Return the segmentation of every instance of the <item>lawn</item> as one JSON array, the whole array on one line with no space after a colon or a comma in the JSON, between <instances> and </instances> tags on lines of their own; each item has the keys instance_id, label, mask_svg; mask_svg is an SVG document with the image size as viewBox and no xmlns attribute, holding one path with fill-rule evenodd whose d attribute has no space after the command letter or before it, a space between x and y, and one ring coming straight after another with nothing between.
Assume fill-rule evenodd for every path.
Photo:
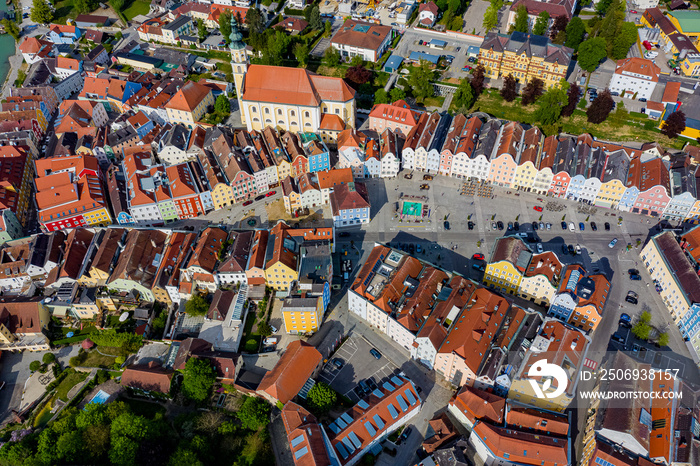
<instances>
[{"instance_id":1,"label":"lawn","mask_svg":"<svg viewBox=\"0 0 700 466\"><path fill-rule=\"evenodd\" d=\"M54 3L55 9L53 23L58 24L66 24L66 19L75 19L77 16L77 12L74 6L74 0L59 0Z\"/></svg>"},{"instance_id":2,"label":"lawn","mask_svg":"<svg viewBox=\"0 0 700 466\"><path fill-rule=\"evenodd\" d=\"M67 395L71 388L83 381L89 374L85 372L74 372L65 377L57 387L55 397L63 401L68 401Z\"/></svg>"},{"instance_id":3,"label":"lawn","mask_svg":"<svg viewBox=\"0 0 700 466\"><path fill-rule=\"evenodd\" d=\"M256 312L250 312L247 316L244 329L244 333L242 339L244 343L244 347L245 351L250 352L257 352L259 348L261 338L259 335L253 334L252 329L254 324L256 320Z\"/></svg>"},{"instance_id":4,"label":"lawn","mask_svg":"<svg viewBox=\"0 0 700 466\"><path fill-rule=\"evenodd\" d=\"M133 0L129 3L125 4L125 8L123 9L122 13L129 22L135 17L139 15L145 15L149 12L150 6L150 2L142 0Z\"/></svg>"},{"instance_id":5,"label":"lawn","mask_svg":"<svg viewBox=\"0 0 700 466\"><path fill-rule=\"evenodd\" d=\"M51 410L53 406L53 400L49 400L44 406L41 410L36 416L33 424L35 428L44 426L50 421L54 414Z\"/></svg>"},{"instance_id":6,"label":"lawn","mask_svg":"<svg viewBox=\"0 0 700 466\"><path fill-rule=\"evenodd\" d=\"M617 124L609 119L599 125L588 123L585 112L577 109L573 116L560 120L561 131L573 134L589 133L599 139L619 142L628 141L655 141L667 147L682 148L689 139L679 138L672 140L662 134L656 129L646 130L643 123L650 120L641 114L631 113L624 123ZM499 118L534 125L539 125L534 116L537 105L522 106L519 98L512 102L505 102L496 91L488 92L482 94L472 108L472 111L482 111ZM614 110L610 116L614 115Z\"/></svg>"},{"instance_id":7,"label":"lawn","mask_svg":"<svg viewBox=\"0 0 700 466\"><path fill-rule=\"evenodd\" d=\"M95 348L89 352L86 360L80 365L84 367L89 367L112 368L115 362L116 356L106 356L99 353ZM118 355L121 348L105 347L100 347L100 352L107 354L111 354Z\"/></svg>"},{"instance_id":8,"label":"lawn","mask_svg":"<svg viewBox=\"0 0 700 466\"><path fill-rule=\"evenodd\" d=\"M429 97L424 100L423 105L426 107L442 107L443 103L444 103L445 97L439 96L437 97Z\"/></svg>"}]
</instances>

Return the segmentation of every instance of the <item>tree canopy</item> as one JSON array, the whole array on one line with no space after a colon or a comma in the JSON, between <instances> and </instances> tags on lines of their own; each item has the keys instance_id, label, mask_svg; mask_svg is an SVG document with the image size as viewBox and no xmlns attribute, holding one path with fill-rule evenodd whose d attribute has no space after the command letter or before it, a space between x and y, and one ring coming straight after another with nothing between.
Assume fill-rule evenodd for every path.
<instances>
[{"instance_id":1,"label":"tree canopy","mask_svg":"<svg viewBox=\"0 0 700 466\"><path fill-rule=\"evenodd\" d=\"M474 103L477 98L470 82L467 78L463 78L460 83L453 97L453 102L460 113L467 113Z\"/></svg>"},{"instance_id":2,"label":"tree canopy","mask_svg":"<svg viewBox=\"0 0 700 466\"><path fill-rule=\"evenodd\" d=\"M340 55L339 51L335 48L331 46L327 48L324 54L324 60L326 65L330 67L336 67L340 62Z\"/></svg>"},{"instance_id":3,"label":"tree canopy","mask_svg":"<svg viewBox=\"0 0 700 466\"><path fill-rule=\"evenodd\" d=\"M686 118L684 112L680 110L677 110L669 115L666 120L662 125L661 132L671 139L675 138L686 129Z\"/></svg>"},{"instance_id":4,"label":"tree canopy","mask_svg":"<svg viewBox=\"0 0 700 466\"><path fill-rule=\"evenodd\" d=\"M580 67L587 72L592 72L597 68L600 63L606 56L606 41L601 37L594 37L581 42L578 51L578 62Z\"/></svg>"},{"instance_id":5,"label":"tree canopy","mask_svg":"<svg viewBox=\"0 0 700 466\"><path fill-rule=\"evenodd\" d=\"M512 74L508 74L503 80L503 84L499 94L508 102L512 102L517 97L517 93L516 88L517 84L515 79Z\"/></svg>"},{"instance_id":6,"label":"tree canopy","mask_svg":"<svg viewBox=\"0 0 700 466\"><path fill-rule=\"evenodd\" d=\"M561 111L561 115L565 117L571 116L574 112L581 96L581 89L574 81L569 87L567 91L567 102Z\"/></svg>"},{"instance_id":7,"label":"tree canopy","mask_svg":"<svg viewBox=\"0 0 700 466\"><path fill-rule=\"evenodd\" d=\"M226 42L226 44L230 44L231 24L231 12L228 10L223 10L219 16L219 20L218 20L220 32L224 38Z\"/></svg>"},{"instance_id":8,"label":"tree canopy","mask_svg":"<svg viewBox=\"0 0 700 466\"><path fill-rule=\"evenodd\" d=\"M521 4L517 9L514 23L513 30L519 32L527 33L529 29L529 21L527 9L525 5Z\"/></svg>"},{"instance_id":9,"label":"tree canopy","mask_svg":"<svg viewBox=\"0 0 700 466\"><path fill-rule=\"evenodd\" d=\"M193 293L190 299L186 302L185 307L185 311L188 315L193 316L202 316L207 314L209 308L209 304L205 298L201 294Z\"/></svg>"},{"instance_id":10,"label":"tree canopy","mask_svg":"<svg viewBox=\"0 0 700 466\"><path fill-rule=\"evenodd\" d=\"M215 381L216 375L215 371L210 362L206 359L196 358L192 357L187 362L185 366L181 388L184 395L188 398L196 402L200 403L206 400L209 396L212 388Z\"/></svg>"},{"instance_id":11,"label":"tree canopy","mask_svg":"<svg viewBox=\"0 0 700 466\"><path fill-rule=\"evenodd\" d=\"M346 70L345 79L353 84L353 88L363 84L369 82L372 76L372 72L361 65L352 66Z\"/></svg>"},{"instance_id":12,"label":"tree canopy","mask_svg":"<svg viewBox=\"0 0 700 466\"><path fill-rule=\"evenodd\" d=\"M472 87L477 98L480 96L483 90L484 86L485 72L485 68L482 64L478 64L477 67L472 70L472 74L471 83Z\"/></svg>"},{"instance_id":13,"label":"tree canopy","mask_svg":"<svg viewBox=\"0 0 700 466\"><path fill-rule=\"evenodd\" d=\"M587 109L587 119L589 123L599 124L606 120L614 106L614 101L609 90L607 89L598 94L598 96Z\"/></svg>"},{"instance_id":14,"label":"tree canopy","mask_svg":"<svg viewBox=\"0 0 700 466\"><path fill-rule=\"evenodd\" d=\"M314 30L319 30L323 29L323 23L321 18L320 11L318 5L314 5L311 10L309 16L309 26Z\"/></svg>"},{"instance_id":15,"label":"tree canopy","mask_svg":"<svg viewBox=\"0 0 700 466\"><path fill-rule=\"evenodd\" d=\"M377 104L384 104L389 103L389 95L382 87L375 92L374 97L374 103Z\"/></svg>"},{"instance_id":16,"label":"tree canopy","mask_svg":"<svg viewBox=\"0 0 700 466\"><path fill-rule=\"evenodd\" d=\"M420 65L412 68L408 78L408 82L412 90L413 95L417 101L422 102L428 97L433 96L434 92L432 82L434 73L430 68L430 63L424 60L420 60Z\"/></svg>"},{"instance_id":17,"label":"tree canopy","mask_svg":"<svg viewBox=\"0 0 700 466\"><path fill-rule=\"evenodd\" d=\"M544 11L539 14L535 23L532 30L532 34L543 36L547 34L549 27L550 14L546 11Z\"/></svg>"},{"instance_id":18,"label":"tree canopy","mask_svg":"<svg viewBox=\"0 0 700 466\"><path fill-rule=\"evenodd\" d=\"M549 126L554 125L559 121L562 111L563 106L566 104L567 100L566 92L559 86L554 86L541 96L538 101L538 105L534 115L537 121L538 121L544 126Z\"/></svg>"},{"instance_id":19,"label":"tree canopy","mask_svg":"<svg viewBox=\"0 0 700 466\"><path fill-rule=\"evenodd\" d=\"M535 102L542 95L544 91L544 83L541 79L537 78L533 78L528 81L522 92L522 105L528 105Z\"/></svg>"},{"instance_id":20,"label":"tree canopy","mask_svg":"<svg viewBox=\"0 0 700 466\"><path fill-rule=\"evenodd\" d=\"M30 15L30 19L34 22L42 24L51 23L53 19L53 13L46 2L42 0L32 0L32 7Z\"/></svg>"},{"instance_id":21,"label":"tree canopy","mask_svg":"<svg viewBox=\"0 0 700 466\"><path fill-rule=\"evenodd\" d=\"M308 393L307 400L312 410L319 414L326 414L337 402L337 393L329 386L323 382L317 382Z\"/></svg>"},{"instance_id":22,"label":"tree canopy","mask_svg":"<svg viewBox=\"0 0 700 466\"><path fill-rule=\"evenodd\" d=\"M565 45L577 51L579 46L583 40L586 30L585 25L581 19L577 16L574 16L571 20L566 27L566 36Z\"/></svg>"},{"instance_id":23,"label":"tree canopy","mask_svg":"<svg viewBox=\"0 0 700 466\"><path fill-rule=\"evenodd\" d=\"M492 5L488 7L484 14L482 24L485 29L489 31L495 27L498 23L498 8L494 7L493 2Z\"/></svg>"},{"instance_id":24,"label":"tree canopy","mask_svg":"<svg viewBox=\"0 0 700 466\"><path fill-rule=\"evenodd\" d=\"M244 429L256 431L266 427L269 422L269 418L271 409L269 404L260 398L254 397L246 397L236 414Z\"/></svg>"},{"instance_id":25,"label":"tree canopy","mask_svg":"<svg viewBox=\"0 0 700 466\"><path fill-rule=\"evenodd\" d=\"M215 111L221 114L228 115L230 112L230 103L228 98L224 94L220 94L217 98L215 102ZM207 309L208 311L208 304Z\"/></svg>"},{"instance_id":26,"label":"tree canopy","mask_svg":"<svg viewBox=\"0 0 700 466\"><path fill-rule=\"evenodd\" d=\"M404 100L406 97L406 92L402 89L397 87L393 87L395 88L392 88L389 94L391 102L395 102L399 100Z\"/></svg>"}]
</instances>

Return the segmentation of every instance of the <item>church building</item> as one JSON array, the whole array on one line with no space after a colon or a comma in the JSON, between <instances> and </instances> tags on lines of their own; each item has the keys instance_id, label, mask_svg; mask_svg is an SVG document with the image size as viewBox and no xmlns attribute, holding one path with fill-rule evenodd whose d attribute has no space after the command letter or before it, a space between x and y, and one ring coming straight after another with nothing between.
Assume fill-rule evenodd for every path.
<instances>
[{"instance_id":1,"label":"church building","mask_svg":"<svg viewBox=\"0 0 700 466\"><path fill-rule=\"evenodd\" d=\"M355 92L343 79L321 76L302 68L250 65L240 31L232 18L231 47L233 76L242 120L249 130L261 130L268 126L294 132L307 132L330 134L355 126Z\"/></svg>"}]
</instances>

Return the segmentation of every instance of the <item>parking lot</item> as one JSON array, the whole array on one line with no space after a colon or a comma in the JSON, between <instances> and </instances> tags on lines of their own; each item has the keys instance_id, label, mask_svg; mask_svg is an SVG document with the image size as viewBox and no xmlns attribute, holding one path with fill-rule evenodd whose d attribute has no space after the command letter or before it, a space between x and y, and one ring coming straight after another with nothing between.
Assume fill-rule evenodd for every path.
<instances>
[{"instance_id":1,"label":"parking lot","mask_svg":"<svg viewBox=\"0 0 700 466\"><path fill-rule=\"evenodd\" d=\"M400 372L397 366L384 355L379 360L370 354L372 347L362 335L352 334L338 349L326 364L321 373L319 379L329 384L333 389L356 402L364 395L359 384L361 380L371 380L367 386L371 389L382 383L383 379L387 378ZM338 368L334 362L336 358L343 362L342 368Z\"/></svg>"}]
</instances>

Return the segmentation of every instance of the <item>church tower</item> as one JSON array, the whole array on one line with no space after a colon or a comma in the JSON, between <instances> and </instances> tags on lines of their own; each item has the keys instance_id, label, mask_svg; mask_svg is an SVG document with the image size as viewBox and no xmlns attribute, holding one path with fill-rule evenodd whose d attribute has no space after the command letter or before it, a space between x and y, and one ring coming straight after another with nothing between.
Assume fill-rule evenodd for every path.
<instances>
[{"instance_id":1,"label":"church tower","mask_svg":"<svg viewBox=\"0 0 700 466\"><path fill-rule=\"evenodd\" d=\"M242 100L244 81L245 75L248 69L249 61L245 48L246 47L242 39L242 34L240 33L236 19L232 15L231 20L230 46L232 58L232 71L234 82L242 123L246 124L245 112L243 108Z\"/></svg>"}]
</instances>

